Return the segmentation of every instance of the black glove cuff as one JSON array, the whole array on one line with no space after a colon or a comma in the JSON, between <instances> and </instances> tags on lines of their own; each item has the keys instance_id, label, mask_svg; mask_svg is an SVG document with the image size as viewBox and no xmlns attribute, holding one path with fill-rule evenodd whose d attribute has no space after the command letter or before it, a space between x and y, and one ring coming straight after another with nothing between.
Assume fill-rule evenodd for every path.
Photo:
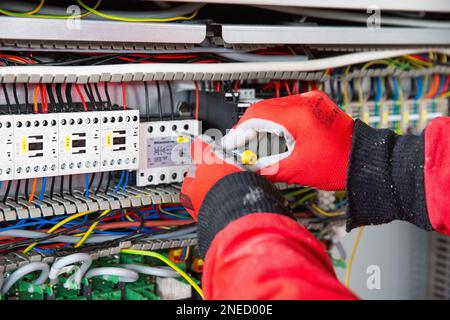
<instances>
[{"instance_id":1,"label":"black glove cuff","mask_svg":"<svg viewBox=\"0 0 450 320\"><path fill-rule=\"evenodd\" d=\"M400 136L388 129L373 129L360 120L356 120L353 133L352 149L349 164L347 179L348 207L347 230L364 225L375 225L389 222L395 220L401 220L408 221L425 230L433 230L426 209L423 172L424 164L424 136L405 135Z\"/></svg>"},{"instance_id":2,"label":"black glove cuff","mask_svg":"<svg viewBox=\"0 0 450 320\"><path fill-rule=\"evenodd\" d=\"M219 180L210 190L205 197L200 208L198 218L198 236L200 255L205 256L208 249L216 234L224 228L231 222L249 214L260 212L276 213L291 217L291 214L285 205L285 201L281 194L270 181L261 176L251 172L238 172L226 176Z\"/></svg>"}]
</instances>

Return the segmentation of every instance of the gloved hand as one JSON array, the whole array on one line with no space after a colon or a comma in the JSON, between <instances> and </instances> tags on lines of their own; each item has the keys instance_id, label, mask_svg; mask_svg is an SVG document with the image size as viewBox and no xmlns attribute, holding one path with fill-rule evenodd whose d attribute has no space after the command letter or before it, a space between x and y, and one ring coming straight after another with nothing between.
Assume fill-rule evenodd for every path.
<instances>
[{"instance_id":1,"label":"gloved hand","mask_svg":"<svg viewBox=\"0 0 450 320\"><path fill-rule=\"evenodd\" d=\"M198 212L207 192L211 189L216 182L225 176L232 173L238 172L242 170L239 166L225 160L227 158L222 154L220 155L212 150L211 139L206 136L201 136L193 140L191 147L191 156L193 161L193 165L186 176L183 183L181 191L181 202L196 222L198 219Z\"/></svg>"},{"instance_id":2,"label":"gloved hand","mask_svg":"<svg viewBox=\"0 0 450 320\"><path fill-rule=\"evenodd\" d=\"M346 178L353 133L354 120L344 112L324 93L320 91L311 91L303 94L274 99L265 100L255 104L248 109L233 130L222 139L225 148L231 149L242 146L245 141L254 139L258 132L268 132L286 139L287 151L275 156L260 158L254 165L249 167L251 171L255 171L275 182L284 182L292 184L299 184L326 190L344 190L346 186Z\"/></svg>"}]
</instances>

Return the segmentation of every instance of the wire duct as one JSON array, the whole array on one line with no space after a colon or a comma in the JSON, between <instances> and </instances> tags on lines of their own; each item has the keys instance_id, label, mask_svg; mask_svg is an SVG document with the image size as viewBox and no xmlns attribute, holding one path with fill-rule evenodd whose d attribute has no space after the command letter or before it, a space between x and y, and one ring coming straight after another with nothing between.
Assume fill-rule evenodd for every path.
<instances>
[{"instance_id":1,"label":"wire duct","mask_svg":"<svg viewBox=\"0 0 450 320\"><path fill-rule=\"evenodd\" d=\"M97 79L99 75L113 74L116 76L134 74L133 81L140 81L146 73L161 74L173 73L188 74L196 78L209 73L237 74L248 73L259 73L263 72L267 73L320 71L330 68L336 68L355 64L364 63L373 60L393 58L404 55L416 54L432 52L443 54L450 55L450 49L435 48L417 48L373 51L352 53L318 59L303 61L291 61L263 62L235 63L194 64L176 63L140 64L105 65L85 66L66 66L62 67L42 66L14 66L2 67L2 77L5 79L14 79L18 75L31 74L35 75L36 79L40 79L50 74L53 78L60 75L75 74L79 77L84 78L93 78ZM142 78L137 77L142 74Z\"/></svg>"}]
</instances>

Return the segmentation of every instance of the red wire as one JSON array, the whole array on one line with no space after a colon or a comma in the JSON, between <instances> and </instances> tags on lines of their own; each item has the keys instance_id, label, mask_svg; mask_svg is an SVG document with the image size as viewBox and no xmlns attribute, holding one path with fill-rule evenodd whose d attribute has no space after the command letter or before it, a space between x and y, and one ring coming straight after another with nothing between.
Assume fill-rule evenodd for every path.
<instances>
[{"instance_id":1,"label":"red wire","mask_svg":"<svg viewBox=\"0 0 450 320\"><path fill-rule=\"evenodd\" d=\"M441 94L446 93L448 89L450 82L450 75L447 75L446 78L446 80L442 89Z\"/></svg>"},{"instance_id":2,"label":"red wire","mask_svg":"<svg viewBox=\"0 0 450 320\"><path fill-rule=\"evenodd\" d=\"M295 95L299 93L299 84L297 80L294 80L294 83L292 91Z\"/></svg>"},{"instance_id":3,"label":"red wire","mask_svg":"<svg viewBox=\"0 0 450 320\"><path fill-rule=\"evenodd\" d=\"M200 105L199 98L199 87L197 81L194 81L195 89L195 119L198 120L199 118L199 103Z\"/></svg>"},{"instance_id":4,"label":"red wire","mask_svg":"<svg viewBox=\"0 0 450 320\"><path fill-rule=\"evenodd\" d=\"M126 87L126 83L123 82L121 83L122 87L122 97L123 109L126 110L127 108L127 102Z\"/></svg>"},{"instance_id":5,"label":"red wire","mask_svg":"<svg viewBox=\"0 0 450 320\"><path fill-rule=\"evenodd\" d=\"M43 98L44 98L43 104L45 108L45 113L48 113L48 100L47 89L45 85L42 85L43 94Z\"/></svg>"},{"instance_id":6,"label":"red wire","mask_svg":"<svg viewBox=\"0 0 450 320\"><path fill-rule=\"evenodd\" d=\"M274 82L275 86L275 95L278 99L280 96L280 81L277 80Z\"/></svg>"},{"instance_id":7,"label":"red wire","mask_svg":"<svg viewBox=\"0 0 450 320\"><path fill-rule=\"evenodd\" d=\"M291 89L290 89L288 81L283 81L285 89L288 95L289 95L293 94L291 93Z\"/></svg>"},{"instance_id":8,"label":"red wire","mask_svg":"<svg viewBox=\"0 0 450 320\"><path fill-rule=\"evenodd\" d=\"M75 88L83 106L84 111L86 111L87 113L88 110L85 99L84 98L82 94L81 89L79 85L80 84L75 84Z\"/></svg>"},{"instance_id":9,"label":"red wire","mask_svg":"<svg viewBox=\"0 0 450 320\"><path fill-rule=\"evenodd\" d=\"M237 93L239 89L240 84L239 81L236 80L234 83L234 92Z\"/></svg>"},{"instance_id":10,"label":"red wire","mask_svg":"<svg viewBox=\"0 0 450 320\"><path fill-rule=\"evenodd\" d=\"M45 112L45 107L44 103L45 105L43 94L43 89L41 85L42 84L38 84L39 88L39 92L41 103L41 109L44 114Z\"/></svg>"}]
</instances>

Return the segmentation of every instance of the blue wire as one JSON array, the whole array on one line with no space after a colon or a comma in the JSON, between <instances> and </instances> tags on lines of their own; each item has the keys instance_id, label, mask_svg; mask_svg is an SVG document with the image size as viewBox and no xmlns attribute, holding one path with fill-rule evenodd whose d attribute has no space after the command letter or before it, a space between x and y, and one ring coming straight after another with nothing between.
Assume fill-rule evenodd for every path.
<instances>
[{"instance_id":1,"label":"blue wire","mask_svg":"<svg viewBox=\"0 0 450 320\"><path fill-rule=\"evenodd\" d=\"M47 179L45 176L42 181L42 184L40 193L38 197L38 200L41 201L43 200L45 193Z\"/></svg>"},{"instance_id":2,"label":"blue wire","mask_svg":"<svg viewBox=\"0 0 450 320\"><path fill-rule=\"evenodd\" d=\"M119 182L115 188L114 187L114 192L117 193L121 186L125 177L125 170L122 170L121 176Z\"/></svg>"},{"instance_id":3,"label":"blue wire","mask_svg":"<svg viewBox=\"0 0 450 320\"><path fill-rule=\"evenodd\" d=\"M440 77L440 84L437 92L435 96L434 97L441 95L446 81L446 76L442 74Z\"/></svg>"},{"instance_id":4,"label":"blue wire","mask_svg":"<svg viewBox=\"0 0 450 320\"><path fill-rule=\"evenodd\" d=\"M85 173L85 197L88 198L89 198L90 194L89 187L89 174Z\"/></svg>"},{"instance_id":5,"label":"blue wire","mask_svg":"<svg viewBox=\"0 0 450 320\"><path fill-rule=\"evenodd\" d=\"M128 183L129 177L129 171L126 171L125 179L124 183L122 187L122 190L125 191Z\"/></svg>"},{"instance_id":6,"label":"blue wire","mask_svg":"<svg viewBox=\"0 0 450 320\"><path fill-rule=\"evenodd\" d=\"M417 91L413 99L414 99L414 113L417 113L418 111L418 100L422 97L423 93L423 82L422 78L418 77L415 78L416 82L416 89Z\"/></svg>"}]
</instances>

